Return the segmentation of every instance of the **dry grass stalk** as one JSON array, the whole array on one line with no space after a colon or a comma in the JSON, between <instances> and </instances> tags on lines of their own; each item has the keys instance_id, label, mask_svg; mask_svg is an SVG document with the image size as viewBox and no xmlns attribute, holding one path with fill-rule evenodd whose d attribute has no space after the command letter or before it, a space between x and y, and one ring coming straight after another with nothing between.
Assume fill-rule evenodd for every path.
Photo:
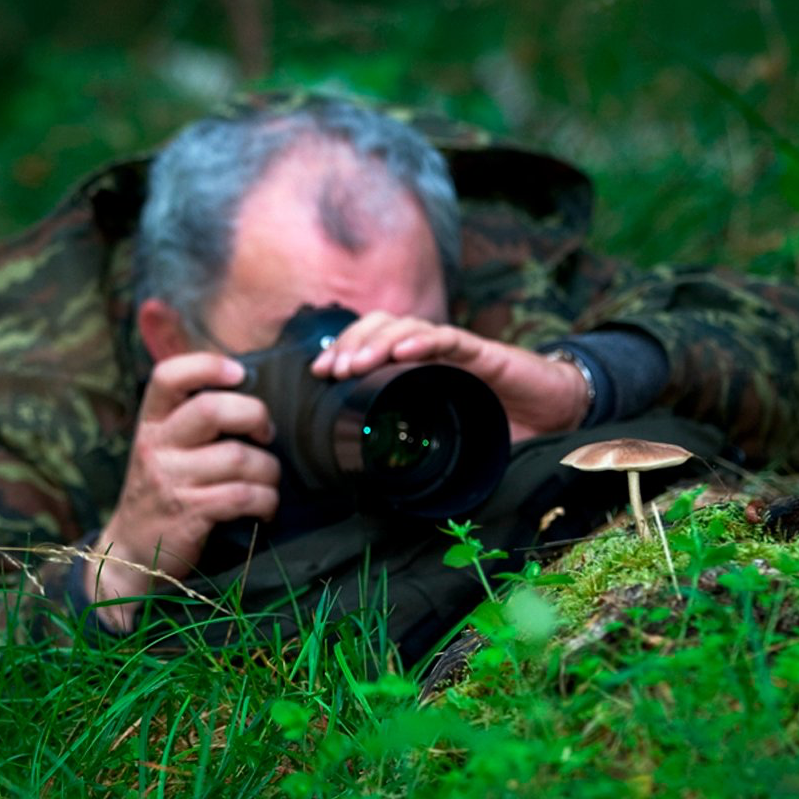
<instances>
[{"instance_id":1,"label":"dry grass stalk","mask_svg":"<svg viewBox=\"0 0 799 799\"><path fill-rule=\"evenodd\" d=\"M22 571L25 575L26 579L30 581L39 593L44 596L45 592L43 586L31 568L27 564L8 554L8 551L0 550L0 558L11 566L14 571ZM0 566L0 573L2 573L2 566Z\"/></svg>"},{"instance_id":2,"label":"dry grass stalk","mask_svg":"<svg viewBox=\"0 0 799 799\"><path fill-rule=\"evenodd\" d=\"M668 542L662 522L656 503L652 501L651 506L655 523L664 551L667 564L674 589L678 598L681 596L676 574Z\"/></svg>"},{"instance_id":3,"label":"dry grass stalk","mask_svg":"<svg viewBox=\"0 0 799 799\"><path fill-rule=\"evenodd\" d=\"M47 562L56 563L67 563L76 557L88 562L97 563L110 562L126 566L132 570L167 582L191 598L210 606L219 612L226 614L232 612L207 597L184 584L176 578L159 569L155 569L104 553L99 553L92 550L83 550L68 545L48 544L41 544L30 547L7 547L0 550L0 554L18 564L17 559L10 556L8 552L25 552L33 554ZM41 583L30 575L29 571L25 567L25 573L34 580L39 589L44 593Z\"/></svg>"}]
</instances>

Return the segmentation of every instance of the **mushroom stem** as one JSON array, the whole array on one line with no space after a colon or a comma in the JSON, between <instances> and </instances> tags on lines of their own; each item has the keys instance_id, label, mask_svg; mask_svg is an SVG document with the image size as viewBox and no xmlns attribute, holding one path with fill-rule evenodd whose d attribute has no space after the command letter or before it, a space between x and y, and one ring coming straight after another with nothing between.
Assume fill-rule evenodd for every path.
<instances>
[{"instance_id":1,"label":"mushroom stem","mask_svg":"<svg viewBox=\"0 0 799 799\"><path fill-rule=\"evenodd\" d=\"M639 472L635 470L628 470L628 486L630 499L637 530L643 541L651 541L652 536L645 517L641 498Z\"/></svg>"}]
</instances>

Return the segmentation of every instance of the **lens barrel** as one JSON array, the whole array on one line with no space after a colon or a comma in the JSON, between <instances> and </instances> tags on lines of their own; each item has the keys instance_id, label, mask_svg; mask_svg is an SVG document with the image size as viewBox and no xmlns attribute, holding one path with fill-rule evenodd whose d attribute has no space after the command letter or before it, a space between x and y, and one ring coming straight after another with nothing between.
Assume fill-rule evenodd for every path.
<instances>
[{"instance_id":1,"label":"lens barrel","mask_svg":"<svg viewBox=\"0 0 799 799\"><path fill-rule=\"evenodd\" d=\"M356 476L370 496L376 496L395 509L420 516L444 518L471 510L487 498L501 479L508 462L509 442L508 424L503 408L492 391L479 379L458 367L430 364L395 364L378 369L359 380L352 381L333 426L333 437L337 463L343 474Z\"/></svg>"},{"instance_id":2,"label":"lens barrel","mask_svg":"<svg viewBox=\"0 0 799 799\"><path fill-rule=\"evenodd\" d=\"M475 376L455 366L421 363L385 365L364 376L343 381L321 380L310 374L309 366L320 350L320 341L335 335L357 317L343 308L301 310L287 325L276 347L239 357L248 373L241 390L263 398L277 429L276 449L309 492L351 492L359 506L442 520L470 511L491 495L504 474L510 456L509 428L503 407L491 389Z\"/></svg>"}]
</instances>

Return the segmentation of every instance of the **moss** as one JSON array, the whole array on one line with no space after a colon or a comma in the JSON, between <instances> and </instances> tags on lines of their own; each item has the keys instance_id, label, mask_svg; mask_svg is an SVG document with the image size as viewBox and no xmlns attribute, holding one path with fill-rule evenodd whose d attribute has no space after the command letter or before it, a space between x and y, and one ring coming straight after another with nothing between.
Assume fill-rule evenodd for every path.
<instances>
[{"instance_id":1,"label":"moss","mask_svg":"<svg viewBox=\"0 0 799 799\"><path fill-rule=\"evenodd\" d=\"M669 579L666 560L660 539L646 542L639 539L631 522L604 530L595 536L577 544L546 568L546 573L561 573L573 577L574 583L542 590L543 595L556 606L563 624L560 637L576 631L597 609L608 592L634 586L646 586L652 596L663 593ZM680 544L695 538L707 549L735 542L736 548L729 559L743 566L759 558L773 565L786 556L799 560L799 541L779 541L760 524L753 524L746 520L743 501L717 503L699 508L665 529L677 575L688 569L691 557L687 552L676 549Z\"/></svg>"},{"instance_id":2,"label":"moss","mask_svg":"<svg viewBox=\"0 0 799 799\"><path fill-rule=\"evenodd\" d=\"M547 572L564 573L572 577L575 582L557 589L548 589L544 595L555 603L562 620L568 629L578 626L586 620L596 608L599 599L610 590L642 583L658 583L664 576L665 562L660 541L643 542L632 528L612 528L591 539L578 544L547 568ZM678 560L688 560L686 556Z\"/></svg>"}]
</instances>

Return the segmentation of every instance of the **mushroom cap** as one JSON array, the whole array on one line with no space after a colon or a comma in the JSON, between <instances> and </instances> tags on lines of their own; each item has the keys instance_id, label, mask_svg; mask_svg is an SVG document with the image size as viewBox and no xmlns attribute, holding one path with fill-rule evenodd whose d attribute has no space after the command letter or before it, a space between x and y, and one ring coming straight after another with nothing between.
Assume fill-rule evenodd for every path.
<instances>
[{"instance_id":1,"label":"mushroom cap","mask_svg":"<svg viewBox=\"0 0 799 799\"><path fill-rule=\"evenodd\" d=\"M645 471L681 465L694 455L679 445L629 438L621 438L592 443L579 447L564 457L559 463L586 471L602 471L606 470L625 471Z\"/></svg>"}]
</instances>

